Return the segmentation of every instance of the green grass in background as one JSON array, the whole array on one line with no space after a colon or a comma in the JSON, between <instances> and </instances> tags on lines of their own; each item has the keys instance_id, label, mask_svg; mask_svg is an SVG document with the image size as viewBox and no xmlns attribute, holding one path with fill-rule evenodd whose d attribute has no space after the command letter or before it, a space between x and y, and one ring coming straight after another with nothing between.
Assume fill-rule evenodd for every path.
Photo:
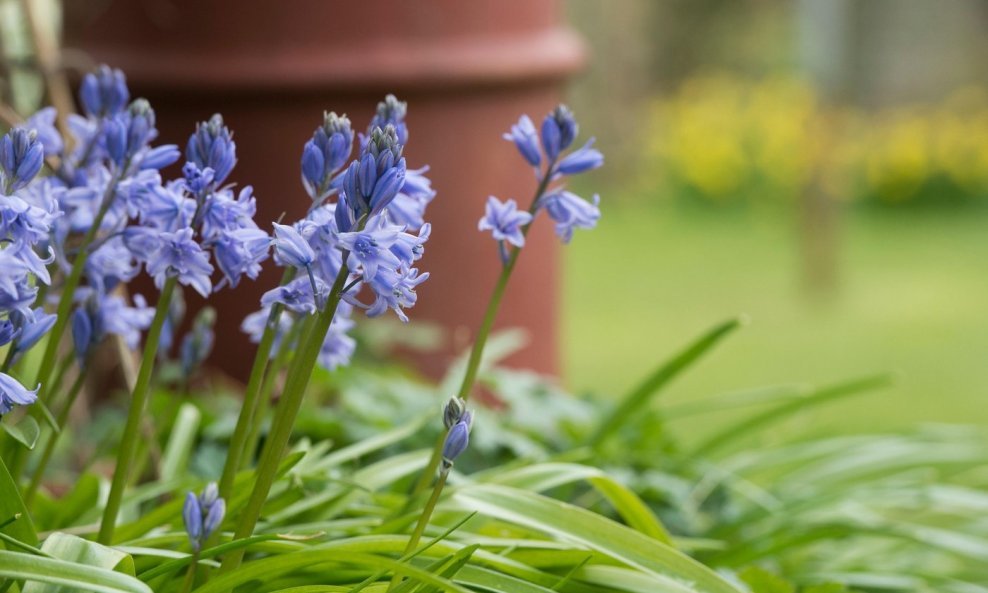
<instances>
[{"instance_id":1,"label":"green grass in background","mask_svg":"<svg viewBox=\"0 0 988 593\"><path fill-rule=\"evenodd\" d=\"M839 288L831 299L812 299L801 286L799 244L794 220L781 215L689 209L629 200L603 205L603 219L596 231L579 233L565 252L564 375L570 389L618 397L658 363L715 322L740 313L749 315L751 323L683 377L675 381L662 397L667 402L679 402L763 385L798 382L831 382L887 369L898 374L893 388L812 411L795 430L828 431L896 428L920 422L988 423L988 213L979 210L949 211L848 211L842 221ZM737 418L737 411L677 423L686 436Z\"/></svg>"}]
</instances>

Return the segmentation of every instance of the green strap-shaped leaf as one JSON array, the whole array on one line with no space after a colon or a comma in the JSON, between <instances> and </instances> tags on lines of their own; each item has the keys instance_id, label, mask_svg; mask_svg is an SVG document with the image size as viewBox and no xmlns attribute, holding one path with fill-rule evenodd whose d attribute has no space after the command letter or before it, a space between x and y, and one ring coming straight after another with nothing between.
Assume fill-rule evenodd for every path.
<instances>
[{"instance_id":1,"label":"green strap-shaped leaf","mask_svg":"<svg viewBox=\"0 0 988 593\"><path fill-rule=\"evenodd\" d=\"M149 587L134 577L108 569L38 556L0 550L0 577L28 582L23 589L24 593L36 593L71 592L88 591L98 593L153 593Z\"/></svg>"},{"instance_id":2,"label":"green strap-shaped leaf","mask_svg":"<svg viewBox=\"0 0 988 593\"><path fill-rule=\"evenodd\" d=\"M215 577L207 583L194 590L194 593L224 593L238 586L256 580L269 581L274 578L307 567L322 564L350 564L375 569L388 570L423 583L435 586L448 593L471 593L468 589L414 566L390 558L369 554L324 548L300 551L246 563L235 571Z\"/></svg>"},{"instance_id":3,"label":"green strap-shaped leaf","mask_svg":"<svg viewBox=\"0 0 988 593\"><path fill-rule=\"evenodd\" d=\"M590 440L590 446L598 447L615 432L670 381L690 366L728 334L742 325L742 319L731 319L716 326L659 367L636 388L622 399L621 403L606 417Z\"/></svg>"},{"instance_id":4,"label":"green strap-shaped leaf","mask_svg":"<svg viewBox=\"0 0 988 593\"><path fill-rule=\"evenodd\" d=\"M184 402L179 409L161 460L160 475L162 481L169 481L179 478L187 467L195 442L201 419L201 413L196 406Z\"/></svg>"},{"instance_id":5,"label":"green strap-shaped leaf","mask_svg":"<svg viewBox=\"0 0 988 593\"><path fill-rule=\"evenodd\" d=\"M728 429L716 433L699 445L689 457L693 458L705 457L716 451L722 449L725 445L760 430L773 423L814 406L889 385L892 378L885 373L818 389L802 398L785 402L773 408L755 415L744 421L734 424Z\"/></svg>"},{"instance_id":6,"label":"green strap-shaped leaf","mask_svg":"<svg viewBox=\"0 0 988 593\"><path fill-rule=\"evenodd\" d=\"M455 493L452 498L464 508L478 511L483 515L536 529L563 539L577 542L638 569L679 579L706 593L738 593L737 589L706 566L651 537L582 508L526 491L490 484L469 486Z\"/></svg>"},{"instance_id":7,"label":"green strap-shaped leaf","mask_svg":"<svg viewBox=\"0 0 988 593\"><path fill-rule=\"evenodd\" d=\"M669 545L673 545L672 540L667 531L648 506L633 492L598 468L572 463L548 462L491 474L488 478L490 482L535 492L541 492L576 481L587 481L606 499L628 525L635 529Z\"/></svg>"}]
</instances>

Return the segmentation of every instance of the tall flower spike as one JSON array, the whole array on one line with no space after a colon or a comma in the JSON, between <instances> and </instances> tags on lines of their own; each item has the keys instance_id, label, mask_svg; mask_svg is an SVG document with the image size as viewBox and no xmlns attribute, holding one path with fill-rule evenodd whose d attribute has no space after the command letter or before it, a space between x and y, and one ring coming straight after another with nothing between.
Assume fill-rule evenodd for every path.
<instances>
[{"instance_id":1,"label":"tall flower spike","mask_svg":"<svg viewBox=\"0 0 988 593\"><path fill-rule=\"evenodd\" d=\"M0 141L0 180L2 184L0 188L6 196L13 192L26 186L37 174L40 170L44 159L44 148L37 138L37 132L14 127Z\"/></svg>"},{"instance_id":2,"label":"tall flower spike","mask_svg":"<svg viewBox=\"0 0 988 593\"><path fill-rule=\"evenodd\" d=\"M209 120L198 124L195 132L190 136L186 148L186 159L195 164L201 171L210 167L213 171L213 182L217 185L221 184L228 176L236 164L236 145L232 138L232 132L225 126L222 114L216 113Z\"/></svg>"}]
</instances>

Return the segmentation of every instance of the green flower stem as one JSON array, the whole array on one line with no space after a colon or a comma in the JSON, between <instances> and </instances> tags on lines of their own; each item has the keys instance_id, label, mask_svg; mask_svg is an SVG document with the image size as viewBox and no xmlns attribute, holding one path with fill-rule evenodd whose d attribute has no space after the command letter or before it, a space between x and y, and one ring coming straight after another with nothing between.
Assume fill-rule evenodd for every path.
<instances>
[{"instance_id":1,"label":"green flower stem","mask_svg":"<svg viewBox=\"0 0 988 593\"><path fill-rule=\"evenodd\" d=\"M256 451L261 429L271 398L275 383L282 369L286 368L294 351L293 346L300 334L301 324L295 324L283 339L264 379L258 403L258 408L254 415L253 421L247 439L242 460L241 469Z\"/></svg>"},{"instance_id":2,"label":"green flower stem","mask_svg":"<svg viewBox=\"0 0 988 593\"><path fill-rule=\"evenodd\" d=\"M161 292L154 317L146 338L141 365L130 404L128 416L119 450L110 492L103 515L97 542L107 545L112 544L116 521L139 441L141 421L149 394L151 378L157 354L159 341L163 326L168 315L171 299L177 284L177 277L171 275L166 281Z\"/></svg>"},{"instance_id":3,"label":"green flower stem","mask_svg":"<svg viewBox=\"0 0 988 593\"><path fill-rule=\"evenodd\" d=\"M34 472L25 496L25 505L31 505L42 480L47 466L52 456L59 438L66 424L72 408L85 382L88 367L83 365L68 392L66 401L57 418L57 423L61 430L52 432L46 444L41 458Z\"/></svg>"},{"instance_id":4,"label":"green flower stem","mask_svg":"<svg viewBox=\"0 0 988 593\"><path fill-rule=\"evenodd\" d=\"M449 472L449 468L445 465L433 488L432 494L426 503L410 538L404 550L403 557L411 554L417 547L434 511L447 480ZM388 589L389 592L400 583L402 577L396 573L393 577Z\"/></svg>"},{"instance_id":5,"label":"green flower stem","mask_svg":"<svg viewBox=\"0 0 988 593\"><path fill-rule=\"evenodd\" d=\"M197 551L193 553L193 558L189 566L181 588L181 593L188 593L191 591L194 584L198 567L199 556L199 552Z\"/></svg>"},{"instance_id":6,"label":"green flower stem","mask_svg":"<svg viewBox=\"0 0 988 593\"><path fill-rule=\"evenodd\" d=\"M498 311L510 277L517 263L521 249L514 247L503 267L490 298L485 314L471 350L463 380L458 391L457 396L465 401L468 400L476 380L484 349L497 316ZM431 482L441 462L441 452L446 433L442 433L437 440L429 461L415 485L409 501L413 500L426 489ZM547 189L551 178L550 172L555 162L550 162L527 211L532 215L532 220L522 228L522 233L526 238L535 219L540 199Z\"/></svg>"},{"instance_id":7,"label":"green flower stem","mask_svg":"<svg viewBox=\"0 0 988 593\"><path fill-rule=\"evenodd\" d=\"M234 540L248 537L252 534L272 485L292 432L302 401L325 337L338 307L349 272L346 263L349 253L343 252L343 263L331 290L324 309L307 321L308 327L299 343L299 349L290 366L284 391L278 405L274 420L260 459L251 496L242 513L234 535ZM245 550L239 549L226 556L220 570L220 574L228 573L240 566ZM360 222L358 230L363 228L364 221Z\"/></svg>"},{"instance_id":8,"label":"green flower stem","mask_svg":"<svg viewBox=\"0 0 988 593\"><path fill-rule=\"evenodd\" d=\"M83 239L69 274L63 286L56 312L56 320L48 336L43 358L36 377L35 384L42 384L46 383L55 365L59 344L69 321L75 291L79 284L83 274L90 246L96 238L102 223L114 200L117 185L121 177L121 173L117 173L111 179L102 198L101 205L92 224ZM126 161L120 171L126 171L130 163Z\"/></svg>"},{"instance_id":9,"label":"green flower stem","mask_svg":"<svg viewBox=\"0 0 988 593\"><path fill-rule=\"evenodd\" d=\"M219 485L219 496L225 499L229 499L232 489L236 472L240 469L253 420L258 411L261 389L266 373L274 372L269 363L271 350L278 331L278 320L283 308L279 303L271 307L263 334L257 349L245 393L242 407L231 440ZM290 268L283 275L281 285L287 284L294 276L294 269Z\"/></svg>"}]
</instances>

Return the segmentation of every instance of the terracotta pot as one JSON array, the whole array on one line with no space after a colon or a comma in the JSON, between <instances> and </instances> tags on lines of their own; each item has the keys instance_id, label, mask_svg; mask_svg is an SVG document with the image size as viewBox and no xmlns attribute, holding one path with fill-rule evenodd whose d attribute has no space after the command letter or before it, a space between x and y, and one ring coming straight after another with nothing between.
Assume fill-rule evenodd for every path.
<instances>
[{"instance_id":1,"label":"terracotta pot","mask_svg":"<svg viewBox=\"0 0 988 593\"><path fill-rule=\"evenodd\" d=\"M281 5L239 0L177 0L159 3L121 1L66 3L67 45L126 71L134 96L147 96L156 110L162 141L183 144L195 123L220 110L237 139L239 162L232 177L237 183L254 185L262 225L286 212L288 221L302 215L308 202L299 182L300 149L327 110L346 112L361 130L384 94L391 91L409 103L410 140L406 152L411 168L429 164L437 196L427 214L434 231L420 267L433 275L419 290L419 304L409 312L413 320L437 321L450 331L442 354L418 361L426 373L437 374L446 368L450 356L469 345L500 267L493 241L475 229L488 193L527 203L536 185L527 167L501 135L524 112L540 117L559 100L562 81L583 63L581 42L561 25L557 0L510 0L463 2L456 0L346 2L322 0L301 0ZM558 248L549 225L542 220L516 270L499 319L500 327L524 327L531 332L531 343L511 363L549 373L557 369ZM236 376L245 377L254 352L237 329L244 315L256 309L260 293L276 284L279 272L272 267L259 280L216 295L210 302L219 310L219 347L212 362Z\"/></svg>"}]
</instances>

